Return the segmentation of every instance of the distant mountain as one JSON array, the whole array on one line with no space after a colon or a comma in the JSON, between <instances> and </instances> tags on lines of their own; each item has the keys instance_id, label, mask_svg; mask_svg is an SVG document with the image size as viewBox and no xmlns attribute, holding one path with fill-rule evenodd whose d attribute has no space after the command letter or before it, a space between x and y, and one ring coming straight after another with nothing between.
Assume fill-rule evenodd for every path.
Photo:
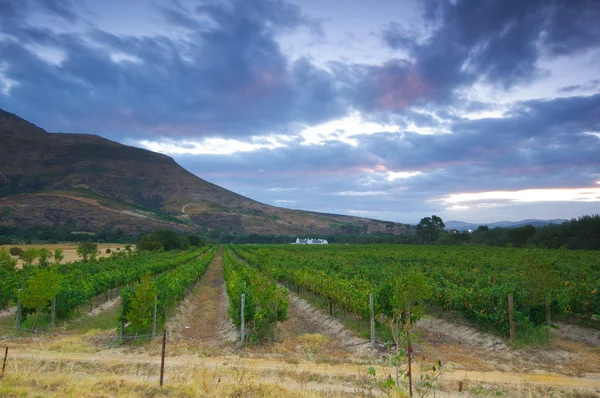
<instances>
[{"instance_id":1,"label":"distant mountain","mask_svg":"<svg viewBox=\"0 0 600 398\"><path fill-rule=\"evenodd\" d=\"M122 230L127 232L144 231L162 227L191 232L201 229L218 229L233 232L319 236L329 234L364 233L383 232L398 234L411 231L402 224L347 216L286 209L263 204L201 179L181 167L170 157L142 149L123 145L94 135L49 133L19 117L0 109L0 226L53 227L61 226L72 231Z\"/></svg>"},{"instance_id":2,"label":"distant mountain","mask_svg":"<svg viewBox=\"0 0 600 398\"><path fill-rule=\"evenodd\" d=\"M560 224L569 220L561 219L542 220L536 219L525 219L527 220L515 221L504 221L489 223L469 223L461 221L449 221L445 222L446 230L455 229L461 231L465 231L470 229L474 231L480 226L487 225L490 229L498 227L505 228L517 228L521 226L527 225L531 225L537 227L546 225L551 224Z\"/></svg>"}]
</instances>

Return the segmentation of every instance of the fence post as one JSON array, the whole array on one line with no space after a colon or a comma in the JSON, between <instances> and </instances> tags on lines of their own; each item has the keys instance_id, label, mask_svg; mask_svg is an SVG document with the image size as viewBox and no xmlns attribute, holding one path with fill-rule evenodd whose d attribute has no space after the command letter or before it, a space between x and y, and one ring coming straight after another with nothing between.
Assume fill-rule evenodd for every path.
<instances>
[{"instance_id":1,"label":"fence post","mask_svg":"<svg viewBox=\"0 0 600 398\"><path fill-rule=\"evenodd\" d=\"M6 365L8 352L9 348L8 345L5 350L5 354L2 369L2 376L4 376L5 372Z\"/></svg>"},{"instance_id":2,"label":"fence post","mask_svg":"<svg viewBox=\"0 0 600 398\"><path fill-rule=\"evenodd\" d=\"M56 320L56 298L55 296L52 300L51 313L51 328L53 329L55 328Z\"/></svg>"},{"instance_id":3,"label":"fence post","mask_svg":"<svg viewBox=\"0 0 600 398\"><path fill-rule=\"evenodd\" d=\"M166 344L166 330L163 331L162 351L161 361L160 376L160 387L164 386L163 385L164 367L165 360Z\"/></svg>"},{"instance_id":4,"label":"fence post","mask_svg":"<svg viewBox=\"0 0 600 398\"><path fill-rule=\"evenodd\" d=\"M329 314L332 315L333 315L333 300L330 296L329 301Z\"/></svg>"},{"instance_id":5,"label":"fence post","mask_svg":"<svg viewBox=\"0 0 600 398\"><path fill-rule=\"evenodd\" d=\"M245 294L241 294L241 319L240 338L241 342L243 345L245 340L244 325L244 316L245 298Z\"/></svg>"},{"instance_id":6,"label":"fence post","mask_svg":"<svg viewBox=\"0 0 600 398\"><path fill-rule=\"evenodd\" d=\"M510 339L511 343L515 343L515 333L514 312L514 308L513 295L509 293L508 298L509 322L510 324Z\"/></svg>"},{"instance_id":7,"label":"fence post","mask_svg":"<svg viewBox=\"0 0 600 398\"><path fill-rule=\"evenodd\" d=\"M156 336L157 317L157 295L155 295L154 299L153 318L152 339L153 337L153 340Z\"/></svg>"},{"instance_id":8,"label":"fence post","mask_svg":"<svg viewBox=\"0 0 600 398\"><path fill-rule=\"evenodd\" d=\"M17 298L17 304L16 323L16 329L19 330L21 326L22 311L22 307L20 298L20 294L22 291L22 289L19 289L19 294Z\"/></svg>"},{"instance_id":9,"label":"fence post","mask_svg":"<svg viewBox=\"0 0 600 398\"><path fill-rule=\"evenodd\" d=\"M374 298L373 294L369 294L370 314L371 314L370 321L370 327L371 343L374 348L376 344L375 323L374 302Z\"/></svg>"},{"instance_id":10,"label":"fence post","mask_svg":"<svg viewBox=\"0 0 600 398\"><path fill-rule=\"evenodd\" d=\"M120 339L123 339L124 337L125 324L124 320L121 320L120 325Z\"/></svg>"}]
</instances>

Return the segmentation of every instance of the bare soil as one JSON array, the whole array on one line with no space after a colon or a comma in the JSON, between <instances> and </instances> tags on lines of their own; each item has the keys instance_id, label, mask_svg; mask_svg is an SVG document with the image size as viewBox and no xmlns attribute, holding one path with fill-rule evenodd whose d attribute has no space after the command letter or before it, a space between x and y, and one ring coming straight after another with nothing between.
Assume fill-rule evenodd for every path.
<instances>
[{"instance_id":1,"label":"bare soil","mask_svg":"<svg viewBox=\"0 0 600 398\"><path fill-rule=\"evenodd\" d=\"M219 250L198 284L179 306L179 312L168 321L167 329L174 338L183 340L193 344L200 344L203 350L208 347L221 348L236 337L231 336L231 321L227 312L228 303L222 301L226 298L225 285L222 273L222 250Z\"/></svg>"}]
</instances>

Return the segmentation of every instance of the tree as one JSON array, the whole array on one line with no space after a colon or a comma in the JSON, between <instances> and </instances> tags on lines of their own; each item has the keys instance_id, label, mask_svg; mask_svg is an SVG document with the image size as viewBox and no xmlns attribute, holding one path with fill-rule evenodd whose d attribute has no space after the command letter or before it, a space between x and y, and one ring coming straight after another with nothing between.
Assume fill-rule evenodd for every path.
<instances>
[{"instance_id":1,"label":"tree","mask_svg":"<svg viewBox=\"0 0 600 398\"><path fill-rule=\"evenodd\" d=\"M55 262L56 265L60 264L60 263L64 258L63 249L58 248L54 250L54 254L53 255Z\"/></svg>"},{"instance_id":2,"label":"tree","mask_svg":"<svg viewBox=\"0 0 600 398\"><path fill-rule=\"evenodd\" d=\"M43 248L39 250L38 255L38 265L42 267L46 267L50 265L50 261L52 258L52 252L45 248Z\"/></svg>"},{"instance_id":3,"label":"tree","mask_svg":"<svg viewBox=\"0 0 600 398\"><path fill-rule=\"evenodd\" d=\"M38 250L34 248L30 247L31 248L28 248L22 253L21 258L23 261L25 266L31 266L35 260L38 256Z\"/></svg>"},{"instance_id":4,"label":"tree","mask_svg":"<svg viewBox=\"0 0 600 398\"><path fill-rule=\"evenodd\" d=\"M534 236L536 232L536 228L531 225L526 225L519 228L509 230L508 234L512 244L516 247L520 247L528 243L529 240Z\"/></svg>"},{"instance_id":5,"label":"tree","mask_svg":"<svg viewBox=\"0 0 600 398\"><path fill-rule=\"evenodd\" d=\"M93 260L92 261L96 258L97 254L97 246L99 246L95 243L89 242L85 242L78 245L77 250L77 254L82 258L83 262L88 262L89 260Z\"/></svg>"},{"instance_id":6,"label":"tree","mask_svg":"<svg viewBox=\"0 0 600 398\"><path fill-rule=\"evenodd\" d=\"M37 326L40 314L44 306L60 292L61 279L57 272L52 269L39 269L26 283L20 295L20 299L25 307L36 309L36 319L34 323L33 328Z\"/></svg>"},{"instance_id":7,"label":"tree","mask_svg":"<svg viewBox=\"0 0 600 398\"><path fill-rule=\"evenodd\" d=\"M17 263L17 260L13 258L10 254L5 248L1 248L0 251L0 269L3 269L9 271L14 271Z\"/></svg>"},{"instance_id":8,"label":"tree","mask_svg":"<svg viewBox=\"0 0 600 398\"><path fill-rule=\"evenodd\" d=\"M435 242L438 238L441 232L444 230L445 226L441 218L433 214L432 217L426 217L422 219L417 226L417 234L423 243L431 243Z\"/></svg>"}]
</instances>

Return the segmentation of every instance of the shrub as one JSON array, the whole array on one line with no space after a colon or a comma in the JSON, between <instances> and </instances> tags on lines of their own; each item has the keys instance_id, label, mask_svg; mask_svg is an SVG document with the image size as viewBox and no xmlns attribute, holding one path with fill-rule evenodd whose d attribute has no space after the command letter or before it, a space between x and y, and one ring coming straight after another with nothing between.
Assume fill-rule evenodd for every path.
<instances>
[{"instance_id":1,"label":"shrub","mask_svg":"<svg viewBox=\"0 0 600 398\"><path fill-rule=\"evenodd\" d=\"M9 251L12 256L19 256L23 253L23 249L22 249L18 247L11 247Z\"/></svg>"},{"instance_id":2,"label":"shrub","mask_svg":"<svg viewBox=\"0 0 600 398\"><path fill-rule=\"evenodd\" d=\"M111 252L111 250L112 249L108 248L105 250L106 254L110 254Z\"/></svg>"}]
</instances>

